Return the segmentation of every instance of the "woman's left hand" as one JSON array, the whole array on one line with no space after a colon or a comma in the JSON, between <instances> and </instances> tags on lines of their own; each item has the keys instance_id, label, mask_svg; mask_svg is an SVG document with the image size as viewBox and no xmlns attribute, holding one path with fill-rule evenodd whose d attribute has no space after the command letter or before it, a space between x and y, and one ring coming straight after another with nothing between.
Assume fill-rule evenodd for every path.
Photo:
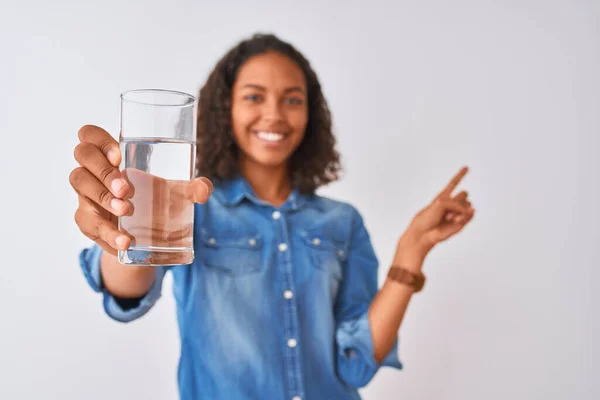
<instances>
[{"instance_id":1,"label":"woman's left hand","mask_svg":"<svg viewBox=\"0 0 600 400\"><path fill-rule=\"evenodd\" d=\"M462 230L472 219L475 212L465 190L452 197L452 193L461 181L468 171L468 167L463 167L458 173L430 204L416 214L400 241L398 253L416 252L424 258L435 245L451 237Z\"/></svg>"}]
</instances>

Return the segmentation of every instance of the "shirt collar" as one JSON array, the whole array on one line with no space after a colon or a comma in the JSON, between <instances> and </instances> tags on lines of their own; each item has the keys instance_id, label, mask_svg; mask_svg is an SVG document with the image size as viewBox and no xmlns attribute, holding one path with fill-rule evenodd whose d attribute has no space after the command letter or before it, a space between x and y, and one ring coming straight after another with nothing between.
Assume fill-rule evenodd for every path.
<instances>
[{"instance_id":1,"label":"shirt collar","mask_svg":"<svg viewBox=\"0 0 600 400\"><path fill-rule=\"evenodd\" d=\"M215 182L215 190L213 196L216 196L225 206L232 207L239 205L242 201L247 200L259 205L270 206L270 204L259 199L252 188L244 178L239 173L236 177L230 180L220 180ZM319 208L316 200L316 196L312 194L305 195L300 193L298 189L294 188L287 200L280 209L298 210L306 206L312 206Z\"/></svg>"}]
</instances>

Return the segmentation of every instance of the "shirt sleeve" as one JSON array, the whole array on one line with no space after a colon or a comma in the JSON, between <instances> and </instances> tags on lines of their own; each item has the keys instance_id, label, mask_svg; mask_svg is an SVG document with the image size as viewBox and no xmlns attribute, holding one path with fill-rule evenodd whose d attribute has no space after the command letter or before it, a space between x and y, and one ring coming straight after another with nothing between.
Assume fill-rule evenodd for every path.
<instances>
[{"instance_id":1,"label":"shirt sleeve","mask_svg":"<svg viewBox=\"0 0 600 400\"><path fill-rule=\"evenodd\" d=\"M108 316L117 321L122 322L130 322L142 316L147 313L161 296L163 278L169 268L161 266L156 267L156 278L153 284L147 293L139 299L135 299L131 301L115 297L105 288L101 278L100 267L100 259L103 249L95 243L92 247L83 249L80 254L80 265L84 275L88 283L94 291L102 293L104 310Z\"/></svg>"},{"instance_id":2,"label":"shirt sleeve","mask_svg":"<svg viewBox=\"0 0 600 400\"><path fill-rule=\"evenodd\" d=\"M368 309L378 290L378 261L373 249L370 238L360 214L353 209L352 216L353 226L348 255L343 267L344 278L335 304L337 356L337 371L340 378L348 385L359 388L365 386L370 381L381 366L387 366L399 369L403 368L398 355L398 339L391 350L381 364L374 359L374 349L370 323L368 319Z\"/></svg>"}]
</instances>

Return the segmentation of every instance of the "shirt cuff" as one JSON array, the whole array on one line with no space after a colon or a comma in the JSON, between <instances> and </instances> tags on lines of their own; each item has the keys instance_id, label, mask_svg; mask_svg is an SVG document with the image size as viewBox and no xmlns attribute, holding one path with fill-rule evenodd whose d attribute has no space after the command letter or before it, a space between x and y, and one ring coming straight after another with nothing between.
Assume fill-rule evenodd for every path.
<instances>
[{"instance_id":1,"label":"shirt cuff","mask_svg":"<svg viewBox=\"0 0 600 400\"><path fill-rule=\"evenodd\" d=\"M102 248L96 244L89 248L83 249L80 254L79 260L82 271L90 287L96 292L102 292L102 285L100 271L100 259L102 252Z\"/></svg>"},{"instance_id":2,"label":"shirt cuff","mask_svg":"<svg viewBox=\"0 0 600 400\"><path fill-rule=\"evenodd\" d=\"M402 370L403 366L399 359L398 354L399 341L397 340L388 354L381 364L374 359L373 342L368 315L368 313L365 313L357 319L343 322L338 325L336 336L338 347L338 371L343 379L352 386L357 387L363 387L369 382L381 366L387 366Z\"/></svg>"},{"instance_id":3,"label":"shirt cuff","mask_svg":"<svg viewBox=\"0 0 600 400\"><path fill-rule=\"evenodd\" d=\"M146 295L140 298L139 304L132 308L123 308L116 297L111 294L104 286L101 276L100 269L100 259L103 249L95 243L91 248L87 248L81 251L80 256L80 265L87 282L94 291L102 293L104 310L108 316L120 322L130 322L146 314L161 296L163 278L168 268L160 266L156 267L156 279Z\"/></svg>"}]
</instances>

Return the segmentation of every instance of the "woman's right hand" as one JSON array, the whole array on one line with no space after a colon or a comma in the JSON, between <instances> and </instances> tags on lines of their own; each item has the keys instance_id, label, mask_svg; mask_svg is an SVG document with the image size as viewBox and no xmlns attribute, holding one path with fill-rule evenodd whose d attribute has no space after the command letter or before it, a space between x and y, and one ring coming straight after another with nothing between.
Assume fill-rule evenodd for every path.
<instances>
[{"instance_id":1,"label":"woman's right hand","mask_svg":"<svg viewBox=\"0 0 600 400\"><path fill-rule=\"evenodd\" d=\"M118 250L125 250L129 248L131 240L128 236L118 231L117 226L118 216L132 215L133 205L129 199L133 196L133 190L118 168L121 162L121 155L118 142L114 140L110 134L103 129L95 126L87 125L81 128L78 133L80 143L75 147L74 156L80 167L74 169L69 176L70 183L78 195L79 205L75 213L75 221L84 235L91 239L110 254L116 255ZM195 178L185 190L185 195L193 202L203 203L207 201L213 189L212 183L207 178ZM166 182L158 177L158 182Z\"/></svg>"}]
</instances>

